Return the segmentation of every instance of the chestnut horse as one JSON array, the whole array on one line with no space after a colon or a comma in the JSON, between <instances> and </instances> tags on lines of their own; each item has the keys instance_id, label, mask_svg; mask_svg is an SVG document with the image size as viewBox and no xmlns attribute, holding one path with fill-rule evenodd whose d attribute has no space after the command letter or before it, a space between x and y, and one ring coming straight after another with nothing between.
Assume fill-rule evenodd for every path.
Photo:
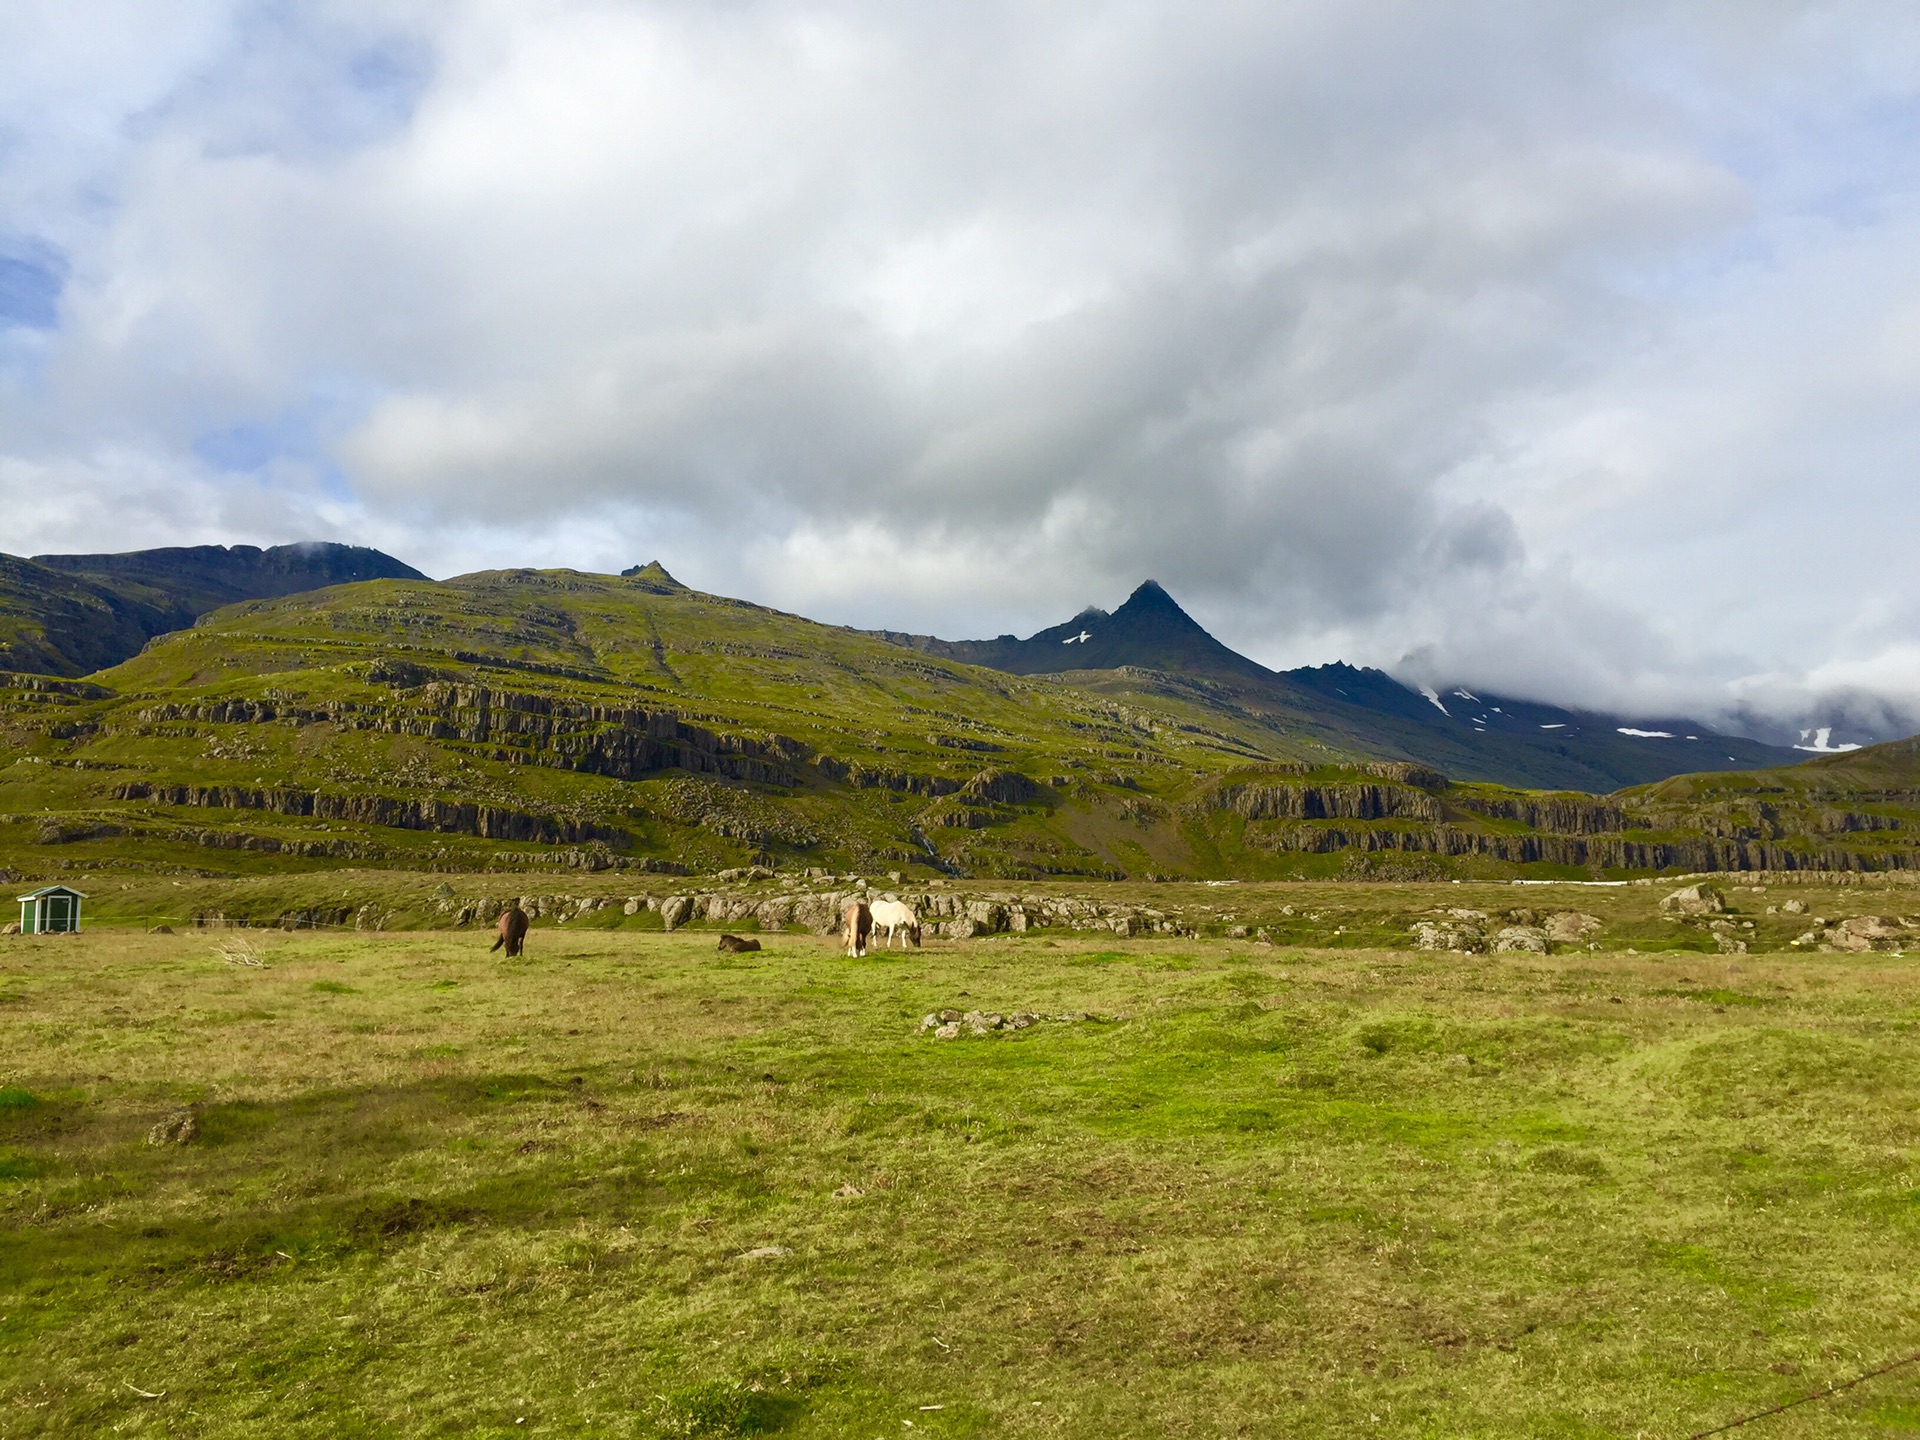
<instances>
[{"instance_id":1,"label":"chestnut horse","mask_svg":"<svg viewBox=\"0 0 1920 1440\"><path fill-rule=\"evenodd\" d=\"M530 925L529 917L516 905L501 913L497 923L498 938L489 953L505 947L507 958L516 958L521 955L525 937Z\"/></svg>"},{"instance_id":2,"label":"chestnut horse","mask_svg":"<svg viewBox=\"0 0 1920 1440\"><path fill-rule=\"evenodd\" d=\"M867 904L859 901L848 902L843 911L843 936L847 949L848 958L857 958L865 955L873 928L873 916Z\"/></svg>"}]
</instances>

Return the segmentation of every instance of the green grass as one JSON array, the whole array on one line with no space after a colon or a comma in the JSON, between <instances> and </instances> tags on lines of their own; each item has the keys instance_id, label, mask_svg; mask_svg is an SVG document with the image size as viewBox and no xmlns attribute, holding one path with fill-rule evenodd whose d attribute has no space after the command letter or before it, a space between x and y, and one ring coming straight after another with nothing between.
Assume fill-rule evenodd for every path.
<instances>
[{"instance_id":1,"label":"green grass","mask_svg":"<svg viewBox=\"0 0 1920 1440\"><path fill-rule=\"evenodd\" d=\"M486 954L487 936L441 932L260 935L261 968L228 963L208 936L120 932L0 941L0 1131L0 1435L841 1435L1686 1435L1920 1347L1919 973L1891 954L1664 958L1618 953L1477 957L1048 934L849 960L815 937L766 935L759 955L717 957L711 934L538 928L521 961ZM1916 1423L1920 1376L1901 1373L1765 1423L1767 1436L1878 1436ZM945 1043L918 1034L920 1015L945 1006L1095 1017ZM149 1146L148 1128L191 1104L200 1134L186 1146ZM1406 897L1453 904L1461 886Z\"/></svg>"}]
</instances>

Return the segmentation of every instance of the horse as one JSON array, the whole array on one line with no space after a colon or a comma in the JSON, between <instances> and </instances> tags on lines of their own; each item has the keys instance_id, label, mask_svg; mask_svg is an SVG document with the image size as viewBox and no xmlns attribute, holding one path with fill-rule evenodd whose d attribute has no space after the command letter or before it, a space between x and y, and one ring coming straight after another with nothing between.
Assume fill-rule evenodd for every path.
<instances>
[{"instance_id":1,"label":"horse","mask_svg":"<svg viewBox=\"0 0 1920 1440\"><path fill-rule=\"evenodd\" d=\"M894 944L902 934L913 947L917 948L921 945L922 931L916 912L911 906L896 900L880 900L871 905L872 924L876 932L885 931L888 945Z\"/></svg>"},{"instance_id":2,"label":"horse","mask_svg":"<svg viewBox=\"0 0 1920 1440\"><path fill-rule=\"evenodd\" d=\"M525 936L531 923L526 913L516 905L502 912L497 923L497 938L489 953L500 950L504 945L507 958L517 958L522 954Z\"/></svg>"},{"instance_id":3,"label":"horse","mask_svg":"<svg viewBox=\"0 0 1920 1440\"><path fill-rule=\"evenodd\" d=\"M867 904L859 901L848 902L843 911L843 935L849 959L865 956L873 927L873 915Z\"/></svg>"}]
</instances>

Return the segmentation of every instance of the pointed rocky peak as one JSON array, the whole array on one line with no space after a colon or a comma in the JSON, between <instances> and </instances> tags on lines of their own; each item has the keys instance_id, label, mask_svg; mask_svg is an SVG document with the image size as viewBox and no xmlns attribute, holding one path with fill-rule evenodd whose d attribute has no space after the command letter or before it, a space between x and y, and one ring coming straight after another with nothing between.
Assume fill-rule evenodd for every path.
<instances>
[{"instance_id":1,"label":"pointed rocky peak","mask_svg":"<svg viewBox=\"0 0 1920 1440\"><path fill-rule=\"evenodd\" d=\"M1248 674L1270 678L1270 672L1225 647L1193 620L1158 582L1149 580L1138 586L1123 605L1111 613L1091 606L1067 621L1019 641L1007 635L993 641L963 642L928 641L933 652L1018 673L1038 673L1111 669L1125 666L1203 674Z\"/></svg>"},{"instance_id":2,"label":"pointed rocky peak","mask_svg":"<svg viewBox=\"0 0 1920 1440\"><path fill-rule=\"evenodd\" d=\"M1134 623L1151 623L1161 626L1172 624L1203 634L1207 634L1156 580L1147 580L1135 589L1112 618L1117 621L1130 621Z\"/></svg>"},{"instance_id":3,"label":"pointed rocky peak","mask_svg":"<svg viewBox=\"0 0 1920 1440\"><path fill-rule=\"evenodd\" d=\"M621 577L632 581L637 588L660 594L683 592L688 588L670 574L659 561L655 560L642 565L633 566L621 572Z\"/></svg>"},{"instance_id":4,"label":"pointed rocky peak","mask_svg":"<svg viewBox=\"0 0 1920 1440\"><path fill-rule=\"evenodd\" d=\"M1184 612L1160 583L1151 578L1142 582L1129 597L1121 609L1155 607Z\"/></svg>"}]
</instances>

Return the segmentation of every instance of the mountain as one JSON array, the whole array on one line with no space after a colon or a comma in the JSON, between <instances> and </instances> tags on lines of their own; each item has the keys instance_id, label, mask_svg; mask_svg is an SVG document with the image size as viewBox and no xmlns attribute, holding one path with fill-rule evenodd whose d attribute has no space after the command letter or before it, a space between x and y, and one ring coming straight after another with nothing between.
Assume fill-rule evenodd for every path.
<instances>
[{"instance_id":1,"label":"mountain","mask_svg":"<svg viewBox=\"0 0 1920 1440\"><path fill-rule=\"evenodd\" d=\"M329 542L304 542L263 549L248 545L173 547L112 554L39 555L31 563L127 591L160 597L177 612L195 617L224 605L244 600L275 598L334 585L374 579L427 580L421 572L376 549Z\"/></svg>"},{"instance_id":2,"label":"mountain","mask_svg":"<svg viewBox=\"0 0 1920 1440\"><path fill-rule=\"evenodd\" d=\"M948 642L928 637L880 633L924 651L1016 674L1045 674L1136 666L1180 674L1271 679L1274 673L1223 645L1192 619L1156 581L1146 580L1115 613L1090 607L1068 621L1022 640L1007 634L993 640Z\"/></svg>"},{"instance_id":3,"label":"mountain","mask_svg":"<svg viewBox=\"0 0 1920 1440\"><path fill-rule=\"evenodd\" d=\"M1007 673L685 587L655 564L621 577L564 571L498 570L444 581L377 579L226 606L83 681L0 674L0 865L17 874L85 879L98 871L245 874L362 866L512 873L543 867L678 873L752 864L904 876L1367 877L1621 877L1664 869L1920 869L1920 741L1779 769L1681 777L1607 797L1479 783L1340 743L1342 716L1412 725L1433 703L1369 672L1323 667L1308 678L1246 676L1242 656L1186 672L1128 665L1061 675ZM1149 596L1161 642L1179 635L1177 619ZM1465 702L1443 718L1472 730L1481 710ZM1499 739L1490 705L1480 746Z\"/></svg>"},{"instance_id":4,"label":"mountain","mask_svg":"<svg viewBox=\"0 0 1920 1440\"><path fill-rule=\"evenodd\" d=\"M137 652L152 635L177 627L176 616L168 606L13 556L0 555L0 670L74 676L110 666Z\"/></svg>"},{"instance_id":5,"label":"mountain","mask_svg":"<svg viewBox=\"0 0 1920 1440\"><path fill-rule=\"evenodd\" d=\"M1019 674L1064 674L1110 695L1193 695L1199 685L1211 702L1256 717L1294 744L1317 742L1333 750L1430 765L1457 776L1506 784L1578 789L1598 793L1692 771L1792 764L1805 757L1790 748L1723 734L1688 719L1612 716L1457 689L1444 695L1412 689L1383 672L1339 663L1276 673L1223 645L1189 616L1158 583L1147 580L1113 613L1093 608L1024 640L1008 635L985 641L950 641L886 631L875 634L924 652ZM1096 679L1086 672L1116 672Z\"/></svg>"},{"instance_id":6,"label":"mountain","mask_svg":"<svg viewBox=\"0 0 1920 1440\"><path fill-rule=\"evenodd\" d=\"M119 663L137 653L152 637L192 625L201 615L236 601L273 598L333 585L379 578L426 580L418 571L379 551L363 547L317 542L261 549L250 546L173 547L116 554L35 556L31 561L0 555L0 669L74 677Z\"/></svg>"}]
</instances>

